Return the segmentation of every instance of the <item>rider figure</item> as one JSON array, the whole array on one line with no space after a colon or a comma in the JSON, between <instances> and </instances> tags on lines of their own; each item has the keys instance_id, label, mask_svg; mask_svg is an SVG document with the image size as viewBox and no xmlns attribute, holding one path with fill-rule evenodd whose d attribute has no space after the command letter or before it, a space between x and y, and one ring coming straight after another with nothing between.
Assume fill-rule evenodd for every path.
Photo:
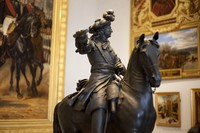
<instances>
[{"instance_id":1,"label":"rider figure","mask_svg":"<svg viewBox=\"0 0 200 133\"><path fill-rule=\"evenodd\" d=\"M108 39L111 35L112 31L111 26L111 22L115 20L114 10L108 10L103 16L101 19L97 19L93 25L89 27L89 31L92 35L89 39L86 30L77 31L75 35L77 51L81 54L87 54L89 61L91 65L91 74L89 80L85 86L79 92L75 97L76 98L75 102L71 104L77 110L83 110L90 114L92 118L92 130L91 128L92 133L103 133L106 119L106 112L109 110L115 112L116 107L119 96L120 83L116 80L116 75L124 75L126 69L110 45L110 41Z\"/></svg>"},{"instance_id":2,"label":"rider figure","mask_svg":"<svg viewBox=\"0 0 200 133\"><path fill-rule=\"evenodd\" d=\"M37 60L42 62L43 64L45 61L43 53L44 52L43 49L43 39L40 32L39 32L36 37L32 37L31 40L32 43L34 47L35 55L35 56ZM36 6L35 5L35 0L28 0L28 3L24 6L22 16L24 16L30 13L35 12L36 14L36 10L40 9Z\"/></svg>"},{"instance_id":3,"label":"rider figure","mask_svg":"<svg viewBox=\"0 0 200 133\"><path fill-rule=\"evenodd\" d=\"M3 34L2 39L2 44L0 44L0 52L5 52L5 50L7 45L6 45L8 34L12 32L13 31L15 26L14 27L14 23L16 23L21 16L21 12L20 10L21 6L19 1L17 0L1 0L0 3L0 25L2 25L2 30ZM1 60L1 62L4 62L5 61L5 57L2 57ZM2 56L2 53L1 54Z\"/></svg>"},{"instance_id":4,"label":"rider figure","mask_svg":"<svg viewBox=\"0 0 200 133\"><path fill-rule=\"evenodd\" d=\"M28 3L24 6L22 16L24 16L29 13L30 13L34 10L35 6L35 0L28 0Z\"/></svg>"}]
</instances>

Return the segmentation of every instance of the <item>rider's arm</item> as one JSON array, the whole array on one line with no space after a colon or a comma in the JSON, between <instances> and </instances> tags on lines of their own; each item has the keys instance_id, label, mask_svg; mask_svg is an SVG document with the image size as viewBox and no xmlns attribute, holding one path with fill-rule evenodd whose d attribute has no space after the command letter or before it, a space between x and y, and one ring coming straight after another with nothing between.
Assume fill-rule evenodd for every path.
<instances>
[{"instance_id":1,"label":"rider's arm","mask_svg":"<svg viewBox=\"0 0 200 133\"><path fill-rule=\"evenodd\" d=\"M75 33L77 34L74 34L75 41L75 45L77 49L76 52L80 53L81 54L86 54L92 51L93 47L93 40L92 42L89 38L88 40L87 30L80 30Z\"/></svg>"},{"instance_id":2,"label":"rider's arm","mask_svg":"<svg viewBox=\"0 0 200 133\"><path fill-rule=\"evenodd\" d=\"M114 61L115 59L115 73L118 75L123 75L123 77L126 71L126 68L122 62L121 61L121 60L117 55L116 53L114 57L115 57Z\"/></svg>"}]
</instances>

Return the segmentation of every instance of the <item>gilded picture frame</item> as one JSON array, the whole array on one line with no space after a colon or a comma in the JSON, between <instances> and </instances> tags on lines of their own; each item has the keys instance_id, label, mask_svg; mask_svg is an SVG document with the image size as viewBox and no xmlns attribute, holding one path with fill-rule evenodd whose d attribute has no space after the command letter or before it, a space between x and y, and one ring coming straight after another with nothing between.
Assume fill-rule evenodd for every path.
<instances>
[{"instance_id":1,"label":"gilded picture frame","mask_svg":"<svg viewBox=\"0 0 200 133\"><path fill-rule=\"evenodd\" d=\"M157 117L156 124L158 126L176 127L180 127L181 125L180 107L180 93L178 92L160 92L155 94L155 104Z\"/></svg>"},{"instance_id":2,"label":"gilded picture frame","mask_svg":"<svg viewBox=\"0 0 200 133\"><path fill-rule=\"evenodd\" d=\"M191 125L192 127L196 125L198 123L200 123L200 88L195 88L191 89Z\"/></svg>"},{"instance_id":3,"label":"gilded picture frame","mask_svg":"<svg viewBox=\"0 0 200 133\"><path fill-rule=\"evenodd\" d=\"M60 101L61 101L64 96L64 78L65 62L66 40L67 24L68 4L68 0L53 0L53 9L52 28L51 49L51 55L50 59L51 65L50 64L49 84L48 105L48 110L47 119L16 119L4 120L0 120L0 132L3 133L11 132L26 133L30 132L45 133L52 133L53 131L53 113L55 105Z\"/></svg>"},{"instance_id":4,"label":"gilded picture frame","mask_svg":"<svg viewBox=\"0 0 200 133\"><path fill-rule=\"evenodd\" d=\"M199 29L200 25L199 24L200 17L198 11L200 10L200 1L179 1L179 0L160 1L160 2L156 4L156 1L159 1L159 0L150 0L149 2L148 0L141 0L141 1L131 0L131 17L130 17L130 20L131 20L130 27L130 54L132 50L135 46L137 38L142 34L145 34L146 36L154 35L156 32L159 32L162 37L162 34L170 34L183 31L185 30L196 27L195 38L196 42L195 42L197 45L196 48L198 52L197 53L198 54L197 57L193 58L192 60L194 59L196 64L197 62L198 66L195 67L191 69L183 69L179 67L177 68L177 67L168 69L163 69L161 68L161 75L162 75L163 79L192 78L192 77L199 77L200 76L199 58L200 58L199 47L200 44L199 36L200 36L199 31L200 29ZM158 39L158 42L161 42L162 41L162 38L160 38ZM169 4L165 4L163 2L171 2ZM160 14L155 12L163 12L163 13ZM170 8L165 7L171 5ZM155 7L155 9L156 9L154 13L153 9ZM163 12L165 8L166 9L166 12ZM164 60L161 61L167 63ZM182 41L181 43L186 43ZM194 8L193 5L196 5ZM159 7L162 7L162 8L159 8ZM159 10L159 11L156 11L156 10ZM191 42L188 42L188 44ZM163 5L161 6L161 4ZM168 43L170 43L169 41ZM168 53L169 55L170 53ZM187 62L186 60L185 62ZM185 37L188 38L188 37Z\"/></svg>"}]
</instances>

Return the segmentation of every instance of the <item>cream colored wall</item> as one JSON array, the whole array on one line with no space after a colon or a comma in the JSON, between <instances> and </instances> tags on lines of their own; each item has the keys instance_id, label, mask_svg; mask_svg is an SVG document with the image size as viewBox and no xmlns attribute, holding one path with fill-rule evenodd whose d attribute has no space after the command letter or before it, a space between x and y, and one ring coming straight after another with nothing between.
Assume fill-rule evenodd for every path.
<instances>
[{"instance_id":1,"label":"cream colored wall","mask_svg":"<svg viewBox=\"0 0 200 133\"><path fill-rule=\"evenodd\" d=\"M81 29L85 29L92 25L96 19L100 18L107 9L113 9L115 12L116 18L114 22L112 23L113 33L110 39L112 47L124 63L125 64L127 64L129 55L129 32L130 26L129 21L130 17L130 10L129 1L119 0L118 1L110 0L69 0L68 22L67 41L66 66L65 71L66 69L65 82L65 95L66 95L75 91L76 84L79 79L88 78L89 78L90 70L90 66L86 55L81 55L75 52L76 49L74 40L73 35L77 30ZM122 2L124 6L124 8L120 8L122 7Z\"/></svg>"},{"instance_id":2,"label":"cream colored wall","mask_svg":"<svg viewBox=\"0 0 200 133\"><path fill-rule=\"evenodd\" d=\"M75 91L76 84L79 79L88 78L90 73L90 66L87 59L86 55L80 55L75 52L75 45L73 35L78 29L83 28L83 29L88 28L92 23L93 25L94 20L101 17L104 11L111 8L115 11L116 19L112 24L113 32L111 39L110 37L111 44L115 51L125 64L129 63L128 62L129 56L130 33L129 35L130 25L130 0L69 0L68 24L67 43L66 63L65 82L65 96ZM191 125L191 115L190 92L190 88L200 88L200 78L196 78L192 79L186 79L168 80L164 80L159 88L157 88L157 92L180 92L181 102L181 128L159 127L155 127L154 132L152 133L187 133L187 132Z\"/></svg>"}]
</instances>

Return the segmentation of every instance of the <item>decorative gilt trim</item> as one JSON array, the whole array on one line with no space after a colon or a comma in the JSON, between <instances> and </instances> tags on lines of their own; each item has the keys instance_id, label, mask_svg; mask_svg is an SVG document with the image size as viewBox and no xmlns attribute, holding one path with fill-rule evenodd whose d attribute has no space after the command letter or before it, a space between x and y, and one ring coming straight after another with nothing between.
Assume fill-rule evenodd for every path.
<instances>
[{"instance_id":1,"label":"decorative gilt trim","mask_svg":"<svg viewBox=\"0 0 200 133\"><path fill-rule=\"evenodd\" d=\"M147 0L142 0L137 3L133 3L137 1L131 0L131 34L135 36L139 36L140 33L147 33L152 34L156 32L157 31L163 33L163 32L167 32L179 29L184 25L187 25L193 23L193 25L197 25L199 24L200 16L200 5L198 0L195 1L197 2L195 10L191 11L192 6L191 8L190 0L175 0L175 6L171 13L166 15L160 16L158 17L153 14L151 10L151 1Z\"/></svg>"}]
</instances>

